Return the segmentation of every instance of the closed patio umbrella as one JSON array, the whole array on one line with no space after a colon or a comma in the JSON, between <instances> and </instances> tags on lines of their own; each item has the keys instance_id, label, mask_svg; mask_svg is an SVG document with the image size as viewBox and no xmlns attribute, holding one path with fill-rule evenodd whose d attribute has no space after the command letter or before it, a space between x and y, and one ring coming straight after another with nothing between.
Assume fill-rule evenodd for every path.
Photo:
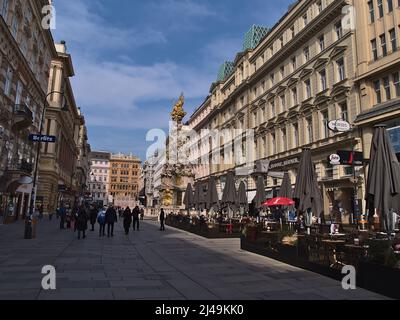
<instances>
[{"instance_id":1,"label":"closed patio umbrella","mask_svg":"<svg viewBox=\"0 0 400 320\"><path fill-rule=\"evenodd\" d=\"M230 210L232 209L232 208L236 203L237 192L236 191L235 180L233 172L228 172L226 179L225 187L223 192L222 201L221 201L223 205L228 207L229 214L231 214Z\"/></svg>"},{"instance_id":2,"label":"closed patio umbrella","mask_svg":"<svg viewBox=\"0 0 400 320\"><path fill-rule=\"evenodd\" d=\"M184 202L185 206L185 209L188 210L192 209L194 204L194 195L192 187L193 186L189 183L185 192Z\"/></svg>"},{"instance_id":3,"label":"closed patio umbrella","mask_svg":"<svg viewBox=\"0 0 400 320\"><path fill-rule=\"evenodd\" d=\"M380 125L375 127L371 148L370 162L368 175L366 197L370 205L369 209L371 215L376 208L380 215L381 221L383 221L382 230L388 233L392 233L395 228L394 212L399 212L400 208L400 165L397 158L392 144L389 139L386 127L385 125Z\"/></svg>"},{"instance_id":4,"label":"closed patio umbrella","mask_svg":"<svg viewBox=\"0 0 400 320\"><path fill-rule=\"evenodd\" d=\"M296 202L296 208L301 212L306 214L306 224L309 228L312 224L312 217L314 213L319 218L323 211L323 202L321 193L318 187L316 175L311 155L311 149L304 149L302 154L297 177L295 189L293 194L293 198Z\"/></svg>"},{"instance_id":5,"label":"closed patio umbrella","mask_svg":"<svg viewBox=\"0 0 400 320\"><path fill-rule=\"evenodd\" d=\"M237 198L237 204L239 208L245 212L247 212L249 208L248 197L247 198L246 186L244 182L242 181L239 186L239 188Z\"/></svg>"},{"instance_id":6,"label":"closed patio umbrella","mask_svg":"<svg viewBox=\"0 0 400 320\"><path fill-rule=\"evenodd\" d=\"M254 199L253 200L256 209L260 209L263 207L263 203L266 201L265 182L264 178L263 176L259 176L257 181L256 188L256 195Z\"/></svg>"},{"instance_id":7,"label":"closed patio umbrella","mask_svg":"<svg viewBox=\"0 0 400 320\"><path fill-rule=\"evenodd\" d=\"M212 210L210 209L215 209L215 207L219 207L219 200L217 188L215 179L214 177L210 177L208 184L208 188L206 196L206 201L207 209Z\"/></svg>"},{"instance_id":8,"label":"closed patio umbrella","mask_svg":"<svg viewBox=\"0 0 400 320\"><path fill-rule=\"evenodd\" d=\"M284 175L283 181L279 192L278 197L287 198L291 199L293 197L293 193L292 186L289 174L287 171Z\"/></svg>"}]
</instances>

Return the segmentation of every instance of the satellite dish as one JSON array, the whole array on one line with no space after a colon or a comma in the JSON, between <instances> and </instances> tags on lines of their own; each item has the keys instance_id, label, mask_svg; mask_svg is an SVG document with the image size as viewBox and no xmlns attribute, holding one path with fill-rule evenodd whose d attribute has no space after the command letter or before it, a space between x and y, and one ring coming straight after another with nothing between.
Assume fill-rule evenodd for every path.
<instances>
[{"instance_id":1,"label":"satellite dish","mask_svg":"<svg viewBox=\"0 0 400 320\"><path fill-rule=\"evenodd\" d=\"M21 177L18 181L19 184L23 184L28 185L33 183L33 179L31 177L27 176L22 176L24 177Z\"/></svg>"}]
</instances>

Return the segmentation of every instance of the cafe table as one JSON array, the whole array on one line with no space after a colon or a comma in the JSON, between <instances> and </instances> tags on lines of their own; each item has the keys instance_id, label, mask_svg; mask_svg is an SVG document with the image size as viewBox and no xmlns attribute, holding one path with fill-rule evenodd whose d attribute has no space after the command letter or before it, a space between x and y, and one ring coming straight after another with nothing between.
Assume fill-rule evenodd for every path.
<instances>
[{"instance_id":1,"label":"cafe table","mask_svg":"<svg viewBox=\"0 0 400 320\"><path fill-rule=\"evenodd\" d=\"M340 247L344 247L347 241L343 240L337 240L325 239L321 241L324 248L326 257L327 255L328 261L330 261L329 257L329 253L332 252L333 263L329 266L332 268L336 266L345 266L342 262L338 260L337 255L339 246Z\"/></svg>"}]
</instances>

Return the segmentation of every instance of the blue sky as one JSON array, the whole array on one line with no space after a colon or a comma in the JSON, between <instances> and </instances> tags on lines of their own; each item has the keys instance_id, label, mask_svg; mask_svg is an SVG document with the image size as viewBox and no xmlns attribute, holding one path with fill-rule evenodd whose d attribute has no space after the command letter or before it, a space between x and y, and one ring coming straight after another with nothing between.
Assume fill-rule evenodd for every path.
<instances>
[{"instance_id":1,"label":"blue sky","mask_svg":"<svg viewBox=\"0 0 400 320\"><path fill-rule=\"evenodd\" d=\"M215 80L219 66L226 60L232 60L241 49L244 34L254 23L272 27L287 10L288 5L295 0L270 1L266 0L104 0L54 0L57 13L56 29L53 34L56 41L65 40L69 51L73 57L76 75L73 80L76 99L86 118L92 149L116 152L133 153L145 160L147 148L152 144L146 141L146 134L150 129L157 128L167 130L169 115L174 102L183 91L186 97L185 108L189 116L194 109L199 106L208 94L211 83Z\"/></svg>"}]
</instances>

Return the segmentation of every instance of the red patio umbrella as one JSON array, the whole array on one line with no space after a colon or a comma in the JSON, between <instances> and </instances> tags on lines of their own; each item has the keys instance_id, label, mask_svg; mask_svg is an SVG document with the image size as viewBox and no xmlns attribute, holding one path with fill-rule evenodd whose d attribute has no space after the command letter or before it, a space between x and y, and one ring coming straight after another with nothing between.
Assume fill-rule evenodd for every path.
<instances>
[{"instance_id":1,"label":"red patio umbrella","mask_svg":"<svg viewBox=\"0 0 400 320\"><path fill-rule=\"evenodd\" d=\"M273 207L274 206L291 206L295 204L295 203L292 199L281 197L277 197L263 203L263 206Z\"/></svg>"}]
</instances>

